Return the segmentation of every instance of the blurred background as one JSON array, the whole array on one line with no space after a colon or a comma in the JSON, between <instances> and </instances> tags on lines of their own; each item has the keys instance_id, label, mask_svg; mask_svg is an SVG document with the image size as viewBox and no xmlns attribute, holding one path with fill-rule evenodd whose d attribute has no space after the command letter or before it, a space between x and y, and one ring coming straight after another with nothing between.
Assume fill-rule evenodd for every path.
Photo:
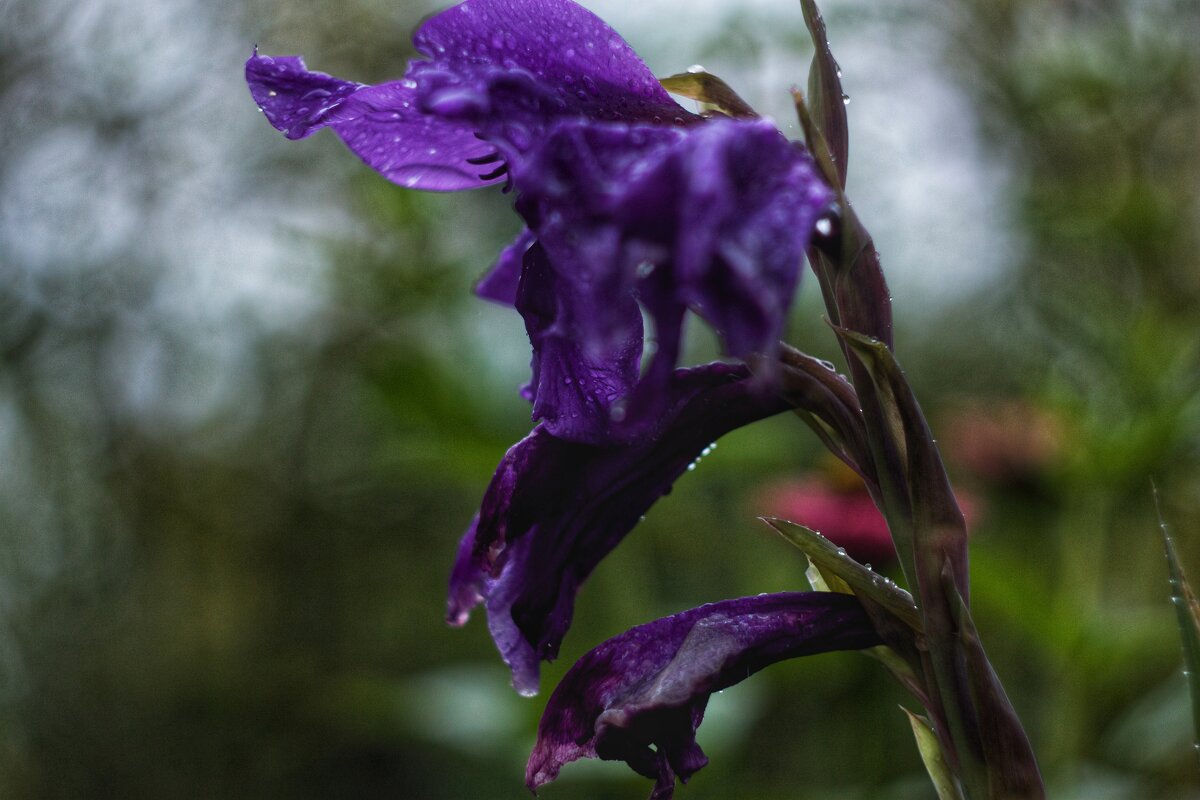
<instances>
[{"instance_id":1,"label":"blurred background","mask_svg":"<svg viewBox=\"0 0 1200 800\"><path fill-rule=\"evenodd\" d=\"M754 519L757 514L817 515L856 496L797 418L781 417L731 435L666 497L586 585L560 660L545 670L541 698L517 698L479 617L461 631L443 626L444 586L456 543L504 450L529 430L528 408L515 391L527 376L529 348L517 315L474 299L468 289L518 226L507 197L490 190L450 196L401 191L359 164L330 133L290 143L263 121L241 82L242 64L256 42L269 54L304 53L310 67L367 83L399 76L412 52L408 35L436 4L387 0L0 0L0 796L8 798L524 798L523 766L547 692L579 654L634 624L718 598L806 587L803 560ZM974 606L988 649L1037 748L1053 798L1200 798L1151 480L1194 579L1200 581L1200 7L1191 0L829 0L825 12L851 101L851 195L880 248L896 300L897 350L932 420L972 519ZM868 658L833 654L779 665L714 698L698 739L712 759L681 798L933 798L898 705L907 699ZM590 2L664 76L701 62L797 136L786 89L805 82L811 47L793 0ZM641 798L651 787L620 764L574 763L543 798ZM797 303L790 341L832 359L836 355L811 280ZM693 325L690 360L715 356L711 333Z\"/></svg>"}]
</instances>

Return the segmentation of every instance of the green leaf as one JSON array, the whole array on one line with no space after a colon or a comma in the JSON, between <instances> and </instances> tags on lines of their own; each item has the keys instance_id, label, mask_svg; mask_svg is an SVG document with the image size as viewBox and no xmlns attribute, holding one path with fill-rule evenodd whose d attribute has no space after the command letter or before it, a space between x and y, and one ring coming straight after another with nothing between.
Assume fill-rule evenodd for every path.
<instances>
[{"instance_id":1,"label":"green leaf","mask_svg":"<svg viewBox=\"0 0 1200 800\"><path fill-rule=\"evenodd\" d=\"M1160 527L1166 553L1172 602L1175 607L1183 649L1184 673L1187 679L1192 702L1192 713L1196 747L1200 751L1200 606L1182 568L1176 548L1168 528L1159 510Z\"/></svg>"},{"instance_id":2,"label":"green leaf","mask_svg":"<svg viewBox=\"0 0 1200 800\"><path fill-rule=\"evenodd\" d=\"M877 395L884 431L899 461L908 495L908 508L911 514L911 538L906 541L903 530L896 531L898 551L907 574L920 588L919 596L924 598L927 591L937 593L944 560L952 564L952 573L959 583L955 588L964 598L968 598L966 528L939 452L920 406L890 348L880 340L852 331L837 329L839 335L866 368Z\"/></svg>"},{"instance_id":3,"label":"green leaf","mask_svg":"<svg viewBox=\"0 0 1200 800\"><path fill-rule=\"evenodd\" d=\"M828 586L834 591L838 590L827 575L844 582L858 596L875 602L918 634L922 629L921 618L910 594L883 576L862 565L847 555L832 542L811 529L782 519L763 517L761 519L804 553L818 570Z\"/></svg>"},{"instance_id":4,"label":"green leaf","mask_svg":"<svg viewBox=\"0 0 1200 800\"><path fill-rule=\"evenodd\" d=\"M938 738L929 722L926 718L913 713L901 705L901 710L906 714L911 725L920 755L937 793L939 800L963 800L962 794L945 758Z\"/></svg>"},{"instance_id":5,"label":"green leaf","mask_svg":"<svg viewBox=\"0 0 1200 800\"><path fill-rule=\"evenodd\" d=\"M715 110L734 118L755 118L759 116L727 83L717 76L702 70L692 72L682 73L659 79L660 84L669 92L696 100L702 104L702 110Z\"/></svg>"},{"instance_id":6,"label":"green leaf","mask_svg":"<svg viewBox=\"0 0 1200 800\"><path fill-rule=\"evenodd\" d=\"M919 657L913 657L911 663L901 654L886 644L864 650L858 651L880 662L906 690L924 705L928 703L928 694L913 664L919 664ZM856 595L863 602L862 596L856 594L850 584L827 569L822 569L811 557L807 557L809 565L806 576L813 590L820 592L833 592ZM872 618L879 625L879 618L869 600L864 603L864 607ZM884 629L881 633L891 634L895 626L889 624L878 626ZM913 656L913 648L910 641L905 641L907 647L903 647ZM908 636L898 637L907 640Z\"/></svg>"}]
</instances>

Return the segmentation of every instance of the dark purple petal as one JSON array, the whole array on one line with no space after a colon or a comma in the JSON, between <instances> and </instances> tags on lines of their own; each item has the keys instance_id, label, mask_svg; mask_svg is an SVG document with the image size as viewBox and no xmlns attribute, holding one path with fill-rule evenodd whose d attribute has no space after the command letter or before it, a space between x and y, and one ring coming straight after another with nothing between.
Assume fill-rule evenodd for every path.
<instances>
[{"instance_id":1,"label":"dark purple petal","mask_svg":"<svg viewBox=\"0 0 1200 800\"><path fill-rule=\"evenodd\" d=\"M882 643L862 607L851 595L807 592L765 595L716 602L639 626L605 642L581 658L566 675L549 700L538 729L538 739L527 765L526 784L533 790L555 778L563 765L583 757L624 761L636 771L657 781L652 798L668 800L673 794L676 777L685 782L708 761L694 738L710 695L779 660L823 652L871 647Z\"/></svg>"},{"instance_id":2,"label":"dark purple petal","mask_svg":"<svg viewBox=\"0 0 1200 800\"><path fill-rule=\"evenodd\" d=\"M399 185L435 191L470 189L504 180L503 176L484 178L496 169L494 164L473 163L495 154L495 148L475 136L475 129L467 124L422 113L415 106L415 83L391 82L369 87L307 70L301 58L292 56L272 57L256 53L246 62L245 73L251 94L272 125L293 139L303 138L323 127L331 127L367 165Z\"/></svg>"},{"instance_id":3,"label":"dark purple petal","mask_svg":"<svg viewBox=\"0 0 1200 800\"><path fill-rule=\"evenodd\" d=\"M674 373L668 388L670 402L664 415L647 422L644 437L625 445L594 445L558 439L542 425L506 453L485 495L477 521L460 550L452 578L448 616L452 622L462 622L470 608L485 598L490 630L503 657L513 671L514 687L526 694L537 691L539 660L553 660L571 619L576 591L600 562L632 529L641 517L703 451L724 433L787 408L786 402L763 390L744 367L717 363Z\"/></svg>"}]
</instances>

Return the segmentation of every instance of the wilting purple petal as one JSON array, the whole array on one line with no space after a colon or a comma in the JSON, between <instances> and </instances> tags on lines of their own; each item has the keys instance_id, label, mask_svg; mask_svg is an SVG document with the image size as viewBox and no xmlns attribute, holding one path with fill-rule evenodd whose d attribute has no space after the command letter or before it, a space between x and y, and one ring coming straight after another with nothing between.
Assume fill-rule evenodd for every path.
<instances>
[{"instance_id":1,"label":"wilting purple petal","mask_svg":"<svg viewBox=\"0 0 1200 800\"><path fill-rule=\"evenodd\" d=\"M531 790L555 779L562 765L583 757L624 761L637 772L656 781L652 800L670 800L677 778L685 782L708 761L694 738L710 695L779 660L835 650L861 649L882 643L858 601L851 595L809 592L772 594L713 603L641 625L607 641L581 658L568 672L551 697L539 725L537 742L527 765L526 781Z\"/></svg>"},{"instance_id":2,"label":"wilting purple petal","mask_svg":"<svg viewBox=\"0 0 1200 800\"><path fill-rule=\"evenodd\" d=\"M767 392L740 365L713 364L674 373L668 389L671 402L664 415L646 423L645 437L625 445L596 445L560 440L541 425L507 452L486 492L477 521L464 539L452 576L447 618L461 623L473 605L485 600L490 630L502 656L512 669L514 687L526 694L537 692L539 660L553 660L571 620L576 592L593 570L709 444L728 431L788 408L786 402Z\"/></svg>"}]
</instances>

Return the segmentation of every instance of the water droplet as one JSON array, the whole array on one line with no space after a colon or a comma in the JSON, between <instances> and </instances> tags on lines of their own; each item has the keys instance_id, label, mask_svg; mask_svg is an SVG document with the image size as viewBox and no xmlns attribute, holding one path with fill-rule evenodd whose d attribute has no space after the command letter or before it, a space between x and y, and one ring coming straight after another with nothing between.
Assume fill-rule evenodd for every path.
<instances>
[{"instance_id":1,"label":"water droplet","mask_svg":"<svg viewBox=\"0 0 1200 800\"><path fill-rule=\"evenodd\" d=\"M656 266L653 262L647 261L643 261L636 266L636 274L638 278L646 278L654 272Z\"/></svg>"},{"instance_id":2,"label":"water droplet","mask_svg":"<svg viewBox=\"0 0 1200 800\"><path fill-rule=\"evenodd\" d=\"M692 471L696 470L697 462L693 461L693 462L689 463L687 467L687 471Z\"/></svg>"},{"instance_id":3,"label":"water droplet","mask_svg":"<svg viewBox=\"0 0 1200 800\"><path fill-rule=\"evenodd\" d=\"M836 552L840 556L846 556L846 552L845 548L839 547L838 547Z\"/></svg>"},{"instance_id":4,"label":"water droplet","mask_svg":"<svg viewBox=\"0 0 1200 800\"><path fill-rule=\"evenodd\" d=\"M271 90L268 92L268 96L272 97L276 97L278 94L275 90Z\"/></svg>"},{"instance_id":5,"label":"water droplet","mask_svg":"<svg viewBox=\"0 0 1200 800\"><path fill-rule=\"evenodd\" d=\"M832 234L833 228L832 221L827 217L822 217L815 222L815 229L818 234L822 236L828 236Z\"/></svg>"},{"instance_id":6,"label":"water droplet","mask_svg":"<svg viewBox=\"0 0 1200 800\"><path fill-rule=\"evenodd\" d=\"M699 74L707 72L706 68L702 65L698 64L693 64L687 68L686 72L693 74Z\"/></svg>"},{"instance_id":7,"label":"water droplet","mask_svg":"<svg viewBox=\"0 0 1200 800\"><path fill-rule=\"evenodd\" d=\"M849 105L851 99L849 95L847 94L843 94L842 97L842 101L844 105Z\"/></svg>"}]
</instances>

